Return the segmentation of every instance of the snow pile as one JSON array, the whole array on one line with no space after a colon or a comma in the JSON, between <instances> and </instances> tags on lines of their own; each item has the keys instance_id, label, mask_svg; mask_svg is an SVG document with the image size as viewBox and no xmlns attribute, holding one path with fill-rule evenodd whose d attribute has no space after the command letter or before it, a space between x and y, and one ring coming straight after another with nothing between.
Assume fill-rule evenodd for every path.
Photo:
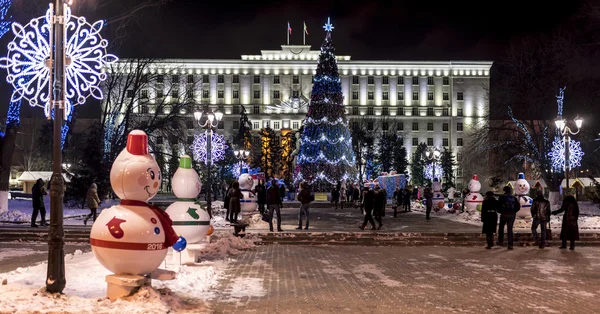
<instances>
[{"instance_id":1,"label":"snow pile","mask_svg":"<svg viewBox=\"0 0 600 314\"><path fill-rule=\"evenodd\" d=\"M255 247L255 243L261 240L254 234L248 234L243 238L237 237L232 234L228 233L221 233L215 242L208 244L206 248L201 251L201 256L203 259L207 258L212 259L221 258L230 255L234 255L240 253L241 250L247 249Z\"/></svg>"},{"instance_id":2,"label":"snow pile","mask_svg":"<svg viewBox=\"0 0 600 314\"><path fill-rule=\"evenodd\" d=\"M24 213L18 210L8 210L10 211L0 213L0 222L22 223L26 223L31 221L31 214Z\"/></svg>"},{"instance_id":3,"label":"snow pile","mask_svg":"<svg viewBox=\"0 0 600 314\"><path fill-rule=\"evenodd\" d=\"M223 201L213 201L211 206L212 208L212 214L211 225L215 228L225 228L229 227L229 222L225 220L226 210L224 207L224 205Z\"/></svg>"},{"instance_id":4,"label":"snow pile","mask_svg":"<svg viewBox=\"0 0 600 314\"><path fill-rule=\"evenodd\" d=\"M265 229L269 227L269 226L268 222L263 221L262 218L262 214L258 213L257 213L245 219L245 222L249 224L248 228L255 229ZM276 219L274 219L273 223L276 224Z\"/></svg>"},{"instance_id":5,"label":"snow pile","mask_svg":"<svg viewBox=\"0 0 600 314\"><path fill-rule=\"evenodd\" d=\"M9 200L9 211L0 213L0 222L17 223L30 223L33 210L31 200L13 199L15 200ZM64 203L63 215L65 219L68 219L78 217L82 217L89 214L90 210L86 208L82 209L78 208L70 208ZM98 215L102 209L110 207L118 203L118 200L106 200L101 203ZM44 199L46 211L46 220L49 221L50 213L50 201L48 197ZM38 214L38 221L42 219Z\"/></svg>"}]
</instances>

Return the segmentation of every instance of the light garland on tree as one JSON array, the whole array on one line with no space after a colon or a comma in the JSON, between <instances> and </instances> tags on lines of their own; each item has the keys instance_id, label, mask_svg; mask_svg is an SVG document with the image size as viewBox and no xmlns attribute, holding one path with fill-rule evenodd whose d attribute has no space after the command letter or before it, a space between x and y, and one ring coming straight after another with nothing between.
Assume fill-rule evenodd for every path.
<instances>
[{"instance_id":1,"label":"light garland on tree","mask_svg":"<svg viewBox=\"0 0 600 314\"><path fill-rule=\"evenodd\" d=\"M192 150L194 156L194 160L203 162L206 164L208 160L207 155L207 140L208 136L206 131L203 133L194 135L194 139L193 143L190 147ZM225 160L225 153L228 146L226 143L224 136L220 135L214 132L211 137L211 157L212 163L221 160Z\"/></svg>"},{"instance_id":2,"label":"light garland on tree","mask_svg":"<svg viewBox=\"0 0 600 314\"><path fill-rule=\"evenodd\" d=\"M424 177L429 180L433 180L433 167L434 163L429 163L425 166L424 171ZM438 163L435 163L435 177L439 179L443 178L443 170L442 166Z\"/></svg>"},{"instance_id":3,"label":"light garland on tree","mask_svg":"<svg viewBox=\"0 0 600 314\"><path fill-rule=\"evenodd\" d=\"M12 0L0 0L0 38L4 36L10 29L11 23L11 22L7 19L13 16L7 16L8 14L8 10L12 4Z\"/></svg>"},{"instance_id":4,"label":"light garland on tree","mask_svg":"<svg viewBox=\"0 0 600 314\"><path fill-rule=\"evenodd\" d=\"M562 139L556 138L553 143L552 149L549 153L549 157L551 158L552 168L558 171L562 171L566 168L565 157L565 143ZM569 142L569 165L571 169L577 167L581 166L581 161L584 154L579 141L571 140Z\"/></svg>"},{"instance_id":5,"label":"light garland on tree","mask_svg":"<svg viewBox=\"0 0 600 314\"><path fill-rule=\"evenodd\" d=\"M16 38L8 44L8 56L0 58L0 67L8 70L7 81L13 85L14 90L10 101L14 102L23 99L28 100L30 106L43 108L48 119L52 116L50 100L52 91L50 80L51 69L47 66L47 61L50 57L53 43L53 25L51 21L54 17L51 5L45 16L32 19L26 26L16 23L12 23L12 30ZM93 24L89 24L84 17L72 16L70 7L66 6L64 18L65 40L65 87L65 106L64 114L66 120L71 114L73 105L83 104L87 97L91 96L99 100L103 98L103 92L97 85L107 78L104 68L118 60L116 56L105 52L109 42L101 37L100 32L104 25L104 21L98 21Z\"/></svg>"}]
</instances>

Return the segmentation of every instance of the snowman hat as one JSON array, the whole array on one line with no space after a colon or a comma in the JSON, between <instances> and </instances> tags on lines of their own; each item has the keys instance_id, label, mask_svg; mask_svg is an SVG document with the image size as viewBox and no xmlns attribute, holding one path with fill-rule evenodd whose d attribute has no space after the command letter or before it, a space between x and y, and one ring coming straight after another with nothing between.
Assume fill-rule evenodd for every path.
<instances>
[{"instance_id":1,"label":"snowman hat","mask_svg":"<svg viewBox=\"0 0 600 314\"><path fill-rule=\"evenodd\" d=\"M192 169L192 161L190 156L188 155L184 155L180 157L179 166L179 168L188 169Z\"/></svg>"},{"instance_id":2,"label":"snowman hat","mask_svg":"<svg viewBox=\"0 0 600 314\"><path fill-rule=\"evenodd\" d=\"M241 174L247 174L248 172L248 168L242 168L241 170Z\"/></svg>"},{"instance_id":3,"label":"snowman hat","mask_svg":"<svg viewBox=\"0 0 600 314\"><path fill-rule=\"evenodd\" d=\"M133 155L143 156L149 154L148 149L148 139L147 135L144 131L140 130L132 130L128 135L127 144L126 148L129 153Z\"/></svg>"},{"instance_id":4,"label":"snowman hat","mask_svg":"<svg viewBox=\"0 0 600 314\"><path fill-rule=\"evenodd\" d=\"M474 174L472 178L472 180L478 180L478 175L476 174Z\"/></svg>"},{"instance_id":5,"label":"snowman hat","mask_svg":"<svg viewBox=\"0 0 600 314\"><path fill-rule=\"evenodd\" d=\"M434 178L433 182L437 182L440 180L437 178L438 177Z\"/></svg>"},{"instance_id":6,"label":"snowman hat","mask_svg":"<svg viewBox=\"0 0 600 314\"><path fill-rule=\"evenodd\" d=\"M524 173L520 173L519 172L518 177L517 179L521 180L519 179L525 179Z\"/></svg>"}]
</instances>

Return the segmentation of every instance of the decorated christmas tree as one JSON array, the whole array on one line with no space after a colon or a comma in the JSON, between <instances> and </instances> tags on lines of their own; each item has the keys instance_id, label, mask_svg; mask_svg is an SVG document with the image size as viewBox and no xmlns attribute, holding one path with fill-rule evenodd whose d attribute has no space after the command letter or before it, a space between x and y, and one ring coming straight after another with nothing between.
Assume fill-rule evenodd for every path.
<instances>
[{"instance_id":1,"label":"decorated christmas tree","mask_svg":"<svg viewBox=\"0 0 600 314\"><path fill-rule=\"evenodd\" d=\"M326 34L325 40L321 47L321 52L313 82L311 97L300 140L300 151L297 158L296 179L311 182L321 179L334 184L341 180L352 178L354 170L355 157L352 148L352 140L345 114L344 104L334 47L331 38L333 27L328 18L328 22L324 27Z\"/></svg>"}]
</instances>

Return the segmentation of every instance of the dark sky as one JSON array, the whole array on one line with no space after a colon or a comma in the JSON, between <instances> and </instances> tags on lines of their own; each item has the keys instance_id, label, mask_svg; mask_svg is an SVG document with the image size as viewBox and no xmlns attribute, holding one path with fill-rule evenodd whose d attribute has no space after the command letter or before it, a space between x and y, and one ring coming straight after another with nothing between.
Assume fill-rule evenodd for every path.
<instances>
[{"instance_id":1,"label":"dark sky","mask_svg":"<svg viewBox=\"0 0 600 314\"><path fill-rule=\"evenodd\" d=\"M258 54L261 49L278 49L286 40L287 20L293 28L290 43L302 44L302 20L306 21L309 32L306 42L316 48L321 44L324 34L322 27L329 15L335 27L333 35L338 54L351 55L354 60L362 59L421 60L478 59L494 60L499 57L509 40L551 30L575 12L582 1L565 1L556 6L544 1L353 1L320 0L316 1L216 1L174 0L160 10L147 11L139 22L130 46L124 48L121 54L127 56L142 52L157 57L203 58L239 58L241 54Z\"/></svg>"}]
</instances>

